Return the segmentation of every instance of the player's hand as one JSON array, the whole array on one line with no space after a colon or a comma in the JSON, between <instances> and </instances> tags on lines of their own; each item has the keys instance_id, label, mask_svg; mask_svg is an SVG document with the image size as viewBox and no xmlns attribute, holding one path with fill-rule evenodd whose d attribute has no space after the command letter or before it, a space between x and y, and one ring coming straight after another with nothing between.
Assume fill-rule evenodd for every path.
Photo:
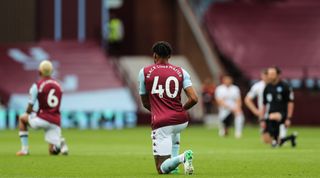
<instances>
[{"instance_id":1,"label":"player's hand","mask_svg":"<svg viewBox=\"0 0 320 178\"><path fill-rule=\"evenodd\" d=\"M286 127L288 128L291 124L291 120L290 119L286 119L285 124Z\"/></svg>"},{"instance_id":2,"label":"player's hand","mask_svg":"<svg viewBox=\"0 0 320 178\"><path fill-rule=\"evenodd\" d=\"M242 112L241 108L237 107L233 107L235 108L232 108L232 112L236 115Z\"/></svg>"},{"instance_id":3,"label":"player's hand","mask_svg":"<svg viewBox=\"0 0 320 178\"><path fill-rule=\"evenodd\" d=\"M30 114L26 112L24 113L19 117L24 117L28 118Z\"/></svg>"},{"instance_id":4,"label":"player's hand","mask_svg":"<svg viewBox=\"0 0 320 178\"><path fill-rule=\"evenodd\" d=\"M263 111L261 111L257 110L254 114L257 116L255 117L259 117L257 118L262 119L263 117L263 113L264 115Z\"/></svg>"},{"instance_id":5,"label":"player's hand","mask_svg":"<svg viewBox=\"0 0 320 178\"><path fill-rule=\"evenodd\" d=\"M269 115L269 119L272 120L276 121L280 121L282 116L280 116L282 115L278 112L274 113L270 113Z\"/></svg>"},{"instance_id":6,"label":"player's hand","mask_svg":"<svg viewBox=\"0 0 320 178\"><path fill-rule=\"evenodd\" d=\"M266 128L266 122L261 120L260 123L260 127L264 129Z\"/></svg>"}]
</instances>

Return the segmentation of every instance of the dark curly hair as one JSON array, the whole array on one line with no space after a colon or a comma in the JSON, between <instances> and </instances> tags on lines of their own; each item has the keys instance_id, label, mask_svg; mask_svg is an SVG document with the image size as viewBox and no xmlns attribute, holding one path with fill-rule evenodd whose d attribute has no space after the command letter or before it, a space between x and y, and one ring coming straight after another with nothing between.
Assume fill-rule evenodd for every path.
<instances>
[{"instance_id":1,"label":"dark curly hair","mask_svg":"<svg viewBox=\"0 0 320 178\"><path fill-rule=\"evenodd\" d=\"M161 58L170 58L172 52L172 48L170 44L168 42L164 41L159 41L155 43L152 48L152 52L156 54Z\"/></svg>"}]
</instances>

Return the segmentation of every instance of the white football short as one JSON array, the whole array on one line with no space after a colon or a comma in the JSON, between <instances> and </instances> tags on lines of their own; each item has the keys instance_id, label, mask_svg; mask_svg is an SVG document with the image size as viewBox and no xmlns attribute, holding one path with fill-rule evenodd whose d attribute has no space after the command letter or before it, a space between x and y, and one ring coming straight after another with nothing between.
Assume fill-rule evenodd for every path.
<instances>
[{"instance_id":1,"label":"white football short","mask_svg":"<svg viewBox=\"0 0 320 178\"><path fill-rule=\"evenodd\" d=\"M45 141L51 144L58 146L60 146L61 142L61 128L58 126L38 117L35 112L29 115L29 117L28 122L32 129L44 129L45 133Z\"/></svg>"},{"instance_id":2,"label":"white football short","mask_svg":"<svg viewBox=\"0 0 320 178\"><path fill-rule=\"evenodd\" d=\"M162 127L154 130L153 129L151 134L153 151L153 155L164 156L166 156L171 155L172 149L172 138L176 136L175 135L180 133L181 131L187 127L188 123L189 122L184 122L186 123L175 125L173 125Z\"/></svg>"}]
</instances>

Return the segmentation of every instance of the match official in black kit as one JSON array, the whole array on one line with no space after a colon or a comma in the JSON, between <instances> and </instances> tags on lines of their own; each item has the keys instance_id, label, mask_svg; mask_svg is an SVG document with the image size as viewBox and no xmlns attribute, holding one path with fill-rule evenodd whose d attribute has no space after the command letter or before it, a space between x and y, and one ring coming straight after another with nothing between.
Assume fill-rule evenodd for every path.
<instances>
[{"instance_id":1,"label":"match official in black kit","mask_svg":"<svg viewBox=\"0 0 320 178\"><path fill-rule=\"evenodd\" d=\"M287 129L291 124L291 119L293 114L294 108L294 94L292 89L289 84L284 81L280 79L281 71L278 67L270 67L267 71L267 76L270 83L265 87L263 95L264 111L264 117L265 121L264 132L269 133L272 139L272 147L282 146L286 141L291 141L292 148L296 146L296 139L297 133L292 134L288 136L279 137L280 131L280 126L285 126Z\"/></svg>"}]
</instances>

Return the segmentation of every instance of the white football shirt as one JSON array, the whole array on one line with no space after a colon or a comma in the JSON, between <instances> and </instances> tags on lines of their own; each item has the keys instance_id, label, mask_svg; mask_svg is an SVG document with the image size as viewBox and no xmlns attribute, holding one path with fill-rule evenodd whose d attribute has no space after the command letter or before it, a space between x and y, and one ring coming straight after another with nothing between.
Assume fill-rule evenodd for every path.
<instances>
[{"instance_id":1,"label":"white football shirt","mask_svg":"<svg viewBox=\"0 0 320 178\"><path fill-rule=\"evenodd\" d=\"M241 96L239 87L235 85L230 85L228 88L227 86L222 84L223 85L220 85L216 88L215 97L217 99L223 100L226 105L231 108L237 107L236 106L238 98L239 99L241 99ZM219 106L219 118L223 119L228 116L231 112L229 109L221 106Z\"/></svg>"},{"instance_id":2,"label":"white football shirt","mask_svg":"<svg viewBox=\"0 0 320 178\"><path fill-rule=\"evenodd\" d=\"M266 86L266 83L262 80L258 82L253 85L250 90L247 94L248 97L252 99L253 99L257 98L258 102L258 109L261 110L263 109L263 93Z\"/></svg>"}]
</instances>

